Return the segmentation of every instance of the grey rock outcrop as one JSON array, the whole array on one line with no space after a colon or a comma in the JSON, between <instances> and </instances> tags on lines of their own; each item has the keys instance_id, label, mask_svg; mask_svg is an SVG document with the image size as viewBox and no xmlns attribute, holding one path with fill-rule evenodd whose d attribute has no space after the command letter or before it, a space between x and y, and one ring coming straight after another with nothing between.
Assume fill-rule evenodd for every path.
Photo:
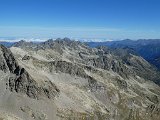
<instances>
[{"instance_id":1,"label":"grey rock outcrop","mask_svg":"<svg viewBox=\"0 0 160 120\"><path fill-rule=\"evenodd\" d=\"M24 60L30 60L32 58L30 56L26 55L21 59Z\"/></svg>"},{"instance_id":2,"label":"grey rock outcrop","mask_svg":"<svg viewBox=\"0 0 160 120\"><path fill-rule=\"evenodd\" d=\"M57 87L51 82L47 82L45 83L46 87L42 86L39 86L37 82L31 77L25 69L20 67L16 61L13 55L10 50L1 45L0 46L0 70L4 72L8 72L10 75L9 79L6 83L7 86L9 87L10 91L20 93L25 94L30 97L36 99L38 99L43 96L44 97L50 98L53 99L57 94L58 96L59 91Z\"/></svg>"}]
</instances>

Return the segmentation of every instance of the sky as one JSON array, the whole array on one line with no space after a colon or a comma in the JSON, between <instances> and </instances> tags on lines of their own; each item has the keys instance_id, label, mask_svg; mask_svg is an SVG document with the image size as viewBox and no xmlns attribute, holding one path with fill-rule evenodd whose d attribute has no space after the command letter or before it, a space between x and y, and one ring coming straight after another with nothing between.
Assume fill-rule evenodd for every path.
<instances>
[{"instance_id":1,"label":"sky","mask_svg":"<svg viewBox=\"0 0 160 120\"><path fill-rule=\"evenodd\" d=\"M0 0L0 38L16 37L45 38L50 38L65 37L87 39L134 39L153 39L160 38L160 0Z\"/></svg>"}]
</instances>

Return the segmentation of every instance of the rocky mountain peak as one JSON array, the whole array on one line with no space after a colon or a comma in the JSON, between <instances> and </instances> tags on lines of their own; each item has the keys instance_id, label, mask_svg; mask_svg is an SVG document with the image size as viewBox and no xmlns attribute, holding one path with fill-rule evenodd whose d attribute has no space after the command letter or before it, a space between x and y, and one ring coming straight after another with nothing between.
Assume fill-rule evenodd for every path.
<instances>
[{"instance_id":1,"label":"rocky mountain peak","mask_svg":"<svg viewBox=\"0 0 160 120\"><path fill-rule=\"evenodd\" d=\"M32 42L27 42L24 40L20 40L22 41L17 42L12 45L12 47L19 47L24 48L36 46L36 44Z\"/></svg>"},{"instance_id":2,"label":"rocky mountain peak","mask_svg":"<svg viewBox=\"0 0 160 120\"><path fill-rule=\"evenodd\" d=\"M82 45L84 44L78 41L72 40L68 38L59 39L61 38L59 38L55 40L55 43L59 44L63 46L74 47L75 46Z\"/></svg>"}]
</instances>

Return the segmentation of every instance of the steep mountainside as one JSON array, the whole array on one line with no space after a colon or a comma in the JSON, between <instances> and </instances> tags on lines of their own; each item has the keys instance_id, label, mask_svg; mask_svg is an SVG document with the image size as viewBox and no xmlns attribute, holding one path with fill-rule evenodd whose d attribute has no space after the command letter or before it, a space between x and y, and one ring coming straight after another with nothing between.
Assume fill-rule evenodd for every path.
<instances>
[{"instance_id":1,"label":"steep mountainside","mask_svg":"<svg viewBox=\"0 0 160 120\"><path fill-rule=\"evenodd\" d=\"M0 96L0 119L10 119L15 120L24 119L29 120L45 118L49 116L50 116L50 119L55 117L55 113L51 116L50 112L52 111L56 111L56 106L54 109L54 104L50 101L53 101L54 97L58 95L59 94L59 90L58 89L52 82L48 81L35 81L25 69L18 64L10 50L1 45L0 46ZM48 107L48 110L38 110L40 109L38 108L43 109L44 106ZM48 104L44 103L48 101ZM40 100L38 101L35 100Z\"/></svg>"},{"instance_id":2,"label":"steep mountainside","mask_svg":"<svg viewBox=\"0 0 160 120\"><path fill-rule=\"evenodd\" d=\"M150 63L154 65L159 69L160 69L160 62L158 61L157 60L158 57L160 57L160 41L159 39L145 40L135 40L137 41L126 39L128 40L117 41L101 42L88 42L87 44L92 47L103 46L107 46L111 48L123 48L128 47L135 50L135 52L136 52L146 60Z\"/></svg>"},{"instance_id":3,"label":"steep mountainside","mask_svg":"<svg viewBox=\"0 0 160 120\"><path fill-rule=\"evenodd\" d=\"M59 93L57 97L51 102L55 103L56 108L57 115L56 113L57 120L70 120L68 119L85 120L91 119L96 120L128 120L159 120L160 116L160 87L154 83L159 84L160 78L158 71L151 65L141 57L137 56L132 50L127 48L123 49L118 49L112 50L108 48L104 47L95 48L91 48L87 46L83 43L72 41L67 38L63 38L65 39L49 40L40 44L29 43L22 41L13 45L14 46L10 48L15 57L19 65L26 70L29 76L35 81L45 86L44 80L50 81L50 84L53 84L53 93ZM40 93L40 96L46 96L52 94L51 90L45 90L47 95ZM39 98L35 101L39 102Z\"/></svg>"}]
</instances>

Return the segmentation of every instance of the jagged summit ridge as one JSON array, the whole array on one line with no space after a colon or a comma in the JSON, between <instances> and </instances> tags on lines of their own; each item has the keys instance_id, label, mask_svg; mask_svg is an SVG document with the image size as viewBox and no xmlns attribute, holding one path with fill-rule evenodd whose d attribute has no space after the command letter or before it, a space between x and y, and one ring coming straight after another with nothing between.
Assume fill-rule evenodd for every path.
<instances>
[{"instance_id":1,"label":"jagged summit ridge","mask_svg":"<svg viewBox=\"0 0 160 120\"><path fill-rule=\"evenodd\" d=\"M130 75L134 76L137 75L146 79L153 81L158 84L160 84L160 75L159 73L154 66L151 65L136 53L134 50L127 47L122 49L123 48L111 49L103 46L96 48L92 48L88 47L85 43L82 43L78 41L74 41L67 38L61 39L59 38L55 40L51 39L41 43L36 43L21 41L18 44L20 48L24 49L41 50L50 49L58 53L60 58L64 56L71 61L71 62L76 61L89 66L96 67L107 70L113 70L113 71L118 73L119 74L123 77L128 78L126 77Z\"/></svg>"},{"instance_id":2,"label":"jagged summit ridge","mask_svg":"<svg viewBox=\"0 0 160 120\"><path fill-rule=\"evenodd\" d=\"M44 42L36 42L38 43L34 42L27 42L23 40L20 41L15 43L15 44L12 45L12 47L18 47L25 48L29 47L27 48L31 47L29 48L40 49L53 48L57 46L58 45L62 47L62 46L75 47L79 45L84 45L84 44L78 41L75 41L68 38L62 38L64 39L58 38L54 40L52 39L50 39Z\"/></svg>"}]
</instances>

